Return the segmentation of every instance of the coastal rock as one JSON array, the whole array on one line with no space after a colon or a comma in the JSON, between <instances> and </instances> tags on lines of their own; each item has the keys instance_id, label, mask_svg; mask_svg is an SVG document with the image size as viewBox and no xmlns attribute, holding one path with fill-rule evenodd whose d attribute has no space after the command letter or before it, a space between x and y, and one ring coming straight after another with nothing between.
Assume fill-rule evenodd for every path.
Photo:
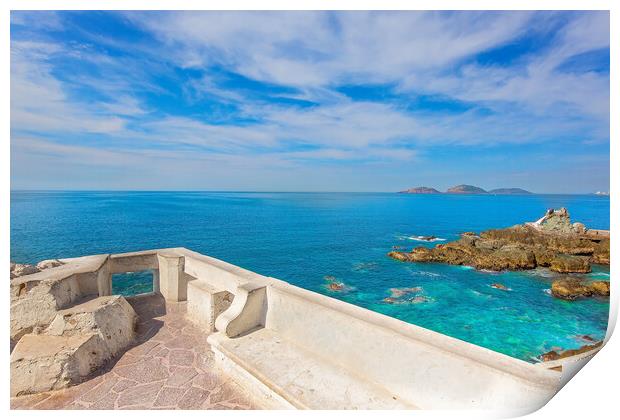
<instances>
[{"instance_id":1,"label":"coastal rock","mask_svg":"<svg viewBox=\"0 0 620 420\"><path fill-rule=\"evenodd\" d=\"M577 349L571 349L563 351L559 351L553 350L543 354L538 358L543 362L553 361L572 356L584 353L593 350L602 346L602 341L597 343L589 345L584 345Z\"/></svg>"},{"instance_id":2,"label":"coastal rock","mask_svg":"<svg viewBox=\"0 0 620 420\"><path fill-rule=\"evenodd\" d=\"M593 263L597 264L601 264L610 265L610 239L602 239L599 243L595 245L593 253Z\"/></svg>"},{"instance_id":3,"label":"coastal rock","mask_svg":"<svg viewBox=\"0 0 620 420\"><path fill-rule=\"evenodd\" d=\"M609 282L601 281L594 281L589 284L590 289L592 290L593 294L600 296L609 296L610 294L610 284Z\"/></svg>"},{"instance_id":4,"label":"coastal rock","mask_svg":"<svg viewBox=\"0 0 620 420\"><path fill-rule=\"evenodd\" d=\"M537 266L542 267L549 267L556 257L556 253L548 249L541 247L535 247L533 250L535 257Z\"/></svg>"},{"instance_id":5,"label":"coastal rock","mask_svg":"<svg viewBox=\"0 0 620 420\"><path fill-rule=\"evenodd\" d=\"M566 300L575 300L579 298L594 296L609 296L610 290L609 282L599 281L588 283L575 278L568 277L556 280L552 283L551 292L554 297Z\"/></svg>"},{"instance_id":6,"label":"coastal rock","mask_svg":"<svg viewBox=\"0 0 620 420\"><path fill-rule=\"evenodd\" d=\"M50 259L48 260L44 260L37 263L36 268L41 271L46 269L53 268L63 265L64 264L60 261L56 259Z\"/></svg>"},{"instance_id":7,"label":"coastal rock","mask_svg":"<svg viewBox=\"0 0 620 420\"><path fill-rule=\"evenodd\" d=\"M477 233L470 231L466 232L465 232L461 234L461 236L465 236L478 237Z\"/></svg>"},{"instance_id":8,"label":"coastal rock","mask_svg":"<svg viewBox=\"0 0 620 420\"><path fill-rule=\"evenodd\" d=\"M578 298L592 296L593 292L589 287L579 280L571 278L562 278L564 279L557 280L552 283L551 292L554 297L566 300L574 300Z\"/></svg>"},{"instance_id":9,"label":"coastal rock","mask_svg":"<svg viewBox=\"0 0 620 420\"><path fill-rule=\"evenodd\" d=\"M510 291L511 289L500 283L493 283L489 286L491 287L500 290L506 291Z\"/></svg>"},{"instance_id":10,"label":"coastal rock","mask_svg":"<svg viewBox=\"0 0 620 420\"><path fill-rule=\"evenodd\" d=\"M581 223L576 223L572 224L568 210L565 208L561 208L558 210L552 209L548 209L544 216L531 224L534 227L544 232L567 235L578 234L585 234L586 230L585 226Z\"/></svg>"},{"instance_id":11,"label":"coastal rock","mask_svg":"<svg viewBox=\"0 0 620 420\"><path fill-rule=\"evenodd\" d=\"M482 270L503 271L504 270L517 270L532 269L536 267L536 259L534 254L531 250L523 249L510 245L509 245L490 253L480 255L476 257L472 265L477 269Z\"/></svg>"},{"instance_id":12,"label":"coastal rock","mask_svg":"<svg viewBox=\"0 0 620 420\"><path fill-rule=\"evenodd\" d=\"M11 263L10 278L14 278L32 274L35 274L41 270L35 266L28 264L23 264Z\"/></svg>"},{"instance_id":13,"label":"coastal rock","mask_svg":"<svg viewBox=\"0 0 620 420\"><path fill-rule=\"evenodd\" d=\"M506 270L524 270L539 267L549 267L554 271L561 273L586 273L591 271L590 263L609 263L609 238L603 235L582 235L584 227L570 223L570 218L565 208L557 211L550 210L537 222L514 226L502 229L491 229L477 235L472 232L465 232L458 240L438 245L433 248L421 247L414 248L411 252L393 251L387 255L400 261L417 262L438 262L456 265L465 265L475 267L476 269L497 271Z\"/></svg>"},{"instance_id":14,"label":"coastal rock","mask_svg":"<svg viewBox=\"0 0 620 420\"><path fill-rule=\"evenodd\" d=\"M591 272L591 267L588 258L579 256L557 255L551 263L550 268L553 271L560 273L587 273Z\"/></svg>"}]
</instances>

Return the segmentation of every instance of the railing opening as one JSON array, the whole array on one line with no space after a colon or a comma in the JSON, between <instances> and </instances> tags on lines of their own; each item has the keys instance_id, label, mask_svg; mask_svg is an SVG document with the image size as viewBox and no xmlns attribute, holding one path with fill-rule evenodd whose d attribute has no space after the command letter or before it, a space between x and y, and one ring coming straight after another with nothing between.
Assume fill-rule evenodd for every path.
<instances>
[{"instance_id":1,"label":"railing opening","mask_svg":"<svg viewBox=\"0 0 620 420\"><path fill-rule=\"evenodd\" d=\"M155 291L155 283L157 275L156 270L148 270L144 271L140 271L112 274L112 294L114 295L119 294L125 296L133 296L143 294L151 293Z\"/></svg>"}]
</instances>

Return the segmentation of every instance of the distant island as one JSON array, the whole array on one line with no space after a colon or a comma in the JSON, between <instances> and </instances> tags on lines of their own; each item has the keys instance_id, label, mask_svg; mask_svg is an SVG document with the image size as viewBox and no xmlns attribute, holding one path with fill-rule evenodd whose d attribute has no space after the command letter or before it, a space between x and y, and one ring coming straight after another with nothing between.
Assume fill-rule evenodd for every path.
<instances>
[{"instance_id":1,"label":"distant island","mask_svg":"<svg viewBox=\"0 0 620 420\"><path fill-rule=\"evenodd\" d=\"M450 188L444 194L480 194L505 195L528 195L533 193L520 188L500 188L487 191L479 187L465 184L461 184ZM420 187L416 187L401 191L398 193L409 194L443 194L442 192L434 188L422 186Z\"/></svg>"},{"instance_id":2,"label":"distant island","mask_svg":"<svg viewBox=\"0 0 620 420\"><path fill-rule=\"evenodd\" d=\"M474 186L465 184L461 184L450 188L446 191L446 193L453 194L488 194L486 193L488 192L481 188Z\"/></svg>"},{"instance_id":3,"label":"distant island","mask_svg":"<svg viewBox=\"0 0 620 420\"><path fill-rule=\"evenodd\" d=\"M421 186L423 187L417 187L408 189L408 190L402 191L399 193L418 194L438 194L442 193L434 188L426 187Z\"/></svg>"},{"instance_id":4,"label":"distant island","mask_svg":"<svg viewBox=\"0 0 620 420\"><path fill-rule=\"evenodd\" d=\"M511 195L509 194L518 195L524 195L533 194L533 193L523 189L519 188L497 188L499 189L494 189L487 192L490 194L502 194Z\"/></svg>"}]
</instances>

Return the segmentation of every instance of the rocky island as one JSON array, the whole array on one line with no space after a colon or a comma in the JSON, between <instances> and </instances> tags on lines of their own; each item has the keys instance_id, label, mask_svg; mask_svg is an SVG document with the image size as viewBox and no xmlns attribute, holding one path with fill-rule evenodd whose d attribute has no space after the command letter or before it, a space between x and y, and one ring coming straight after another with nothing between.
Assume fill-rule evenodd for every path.
<instances>
[{"instance_id":1,"label":"rocky island","mask_svg":"<svg viewBox=\"0 0 620 420\"><path fill-rule=\"evenodd\" d=\"M446 192L446 193L451 194L487 194L487 191L479 187L478 187L472 185L462 184L449 188Z\"/></svg>"},{"instance_id":2,"label":"rocky island","mask_svg":"<svg viewBox=\"0 0 620 420\"><path fill-rule=\"evenodd\" d=\"M433 188L421 186L422 187L416 187L412 188L402 191L400 191L400 193L409 194L438 194L442 193L434 188Z\"/></svg>"},{"instance_id":3,"label":"rocky island","mask_svg":"<svg viewBox=\"0 0 620 420\"><path fill-rule=\"evenodd\" d=\"M479 187L465 184L461 184L450 188L444 193L434 188L422 186L408 189L398 192L404 194L480 194L503 195L529 195L533 193L520 188L498 188L487 191Z\"/></svg>"},{"instance_id":4,"label":"rocky island","mask_svg":"<svg viewBox=\"0 0 620 420\"><path fill-rule=\"evenodd\" d=\"M411 252L393 251L387 254L392 258L402 261L415 262L437 262L450 264L471 266L477 269L496 271L533 269L537 267L546 267L558 273L587 273L591 271L591 264L610 264L610 246L609 231L587 229L582 223L571 223L570 216L565 207L558 210L550 209L537 221L502 229L487 230L479 234L472 232L464 232L458 240L430 248L422 246L414 248ZM557 279L551 290L554 296L569 300L584 296L609 295L609 282L594 282L586 284L576 279Z\"/></svg>"}]
</instances>

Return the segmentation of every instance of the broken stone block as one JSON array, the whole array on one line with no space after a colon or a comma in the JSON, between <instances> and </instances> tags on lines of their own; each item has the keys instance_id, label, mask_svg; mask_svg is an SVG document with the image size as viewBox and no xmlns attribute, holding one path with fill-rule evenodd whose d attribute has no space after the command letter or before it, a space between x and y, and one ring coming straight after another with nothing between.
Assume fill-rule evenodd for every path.
<instances>
[{"instance_id":1,"label":"broken stone block","mask_svg":"<svg viewBox=\"0 0 620 420\"><path fill-rule=\"evenodd\" d=\"M137 315L129 303L120 295L104 296L89 300L69 308L58 311L56 315L43 334L59 336L69 336L94 333L99 335L102 340L106 357L112 357L132 343L134 338L134 327L137 319Z\"/></svg>"},{"instance_id":2,"label":"broken stone block","mask_svg":"<svg viewBox=\"0 0 620 420\"><path fill-rule=\"evenodd\" d=\"M11 396L16 396L59 389L80 382L103 363L105 356L102 351L101 338L96 334L91 334L67 336L54 336L27 334L22 337L11 354L10 365L10 388Z\"/></svg>"},{"instance_id":3,"label":"broken stone block","mask_svg":"<svg viewBox=\"0 0 620 420\"><path fill-rule=\"evenodd\" d=\"M70 304L80 296L80 289L75 274L62 279L54 280L16 281L11 283L10 330L10 338L13 343L25 334L32 332L34 328L46 328L54 318L58 310Z\"/></svg>"}]
</instances>

